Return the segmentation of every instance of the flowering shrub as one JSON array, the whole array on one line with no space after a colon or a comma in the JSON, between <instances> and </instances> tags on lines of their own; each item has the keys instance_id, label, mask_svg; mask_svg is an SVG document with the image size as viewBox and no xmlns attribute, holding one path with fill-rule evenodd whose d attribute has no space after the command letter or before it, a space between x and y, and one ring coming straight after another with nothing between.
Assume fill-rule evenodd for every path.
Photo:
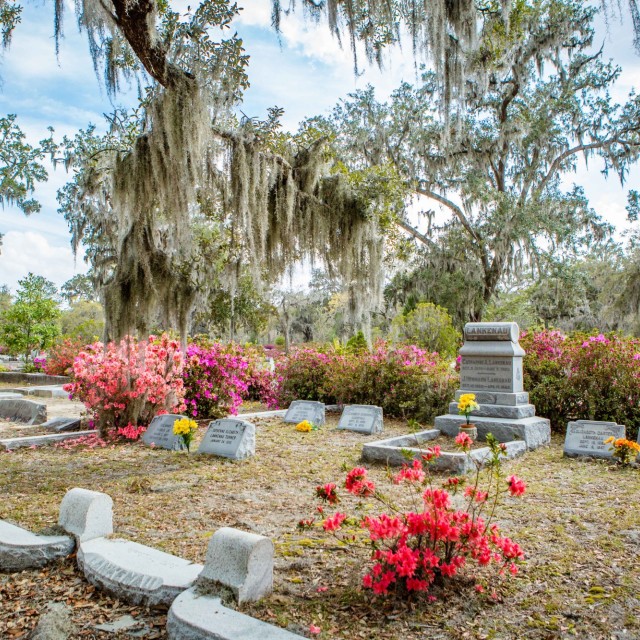
<instances>
[{"instance_id":1,"label":"flowering shrub","mask_svg":"<svg viewBox=\"0 0 640 640\"><path fill-rule=\"evenodd\" d=\"M587 335L580 333L565 336L556 331L523 334L520 341L527 354L524 359L524 388L530 392L531 402L536 405L538 415L549 418L554 429L564 432L568 421L579 419L614 421L626 426L628 435L632 438L637 437L640 420L640 340L612 335Z\"/></svg>"},{"instance_id":2,"label":"flowering shrub","mask_svg":"<svg viewBox=\"0 0 640 640\"><path fill-rule=\"evenodd\" d=\"M448 405L458 385L458 377L447 360L412 345L393 346L383 341L377 341L372 350L349 354L341 353L330 347L325 351L308 348L295 350L278 362L277 371L282 378L279 396L280 406L286 406L295 399L319 400L326 403L355 404L368 404L381 406L386 415L407 417L427 422L437 415L447 413Z\"/></svg>"},{"instance_id":3,"label":"flowering shrub","mask_svg":"<svg viewBox=\"0 0 640 640\"><path fill-rule=\"evenodd\" d=\"M492 521L496 503L502 495L521 496L525 491L525 483L516 476L504 477L501 467L501 458L505 453L505 447L488 435L491 457L486 472L477 471L475 479L467 484L464 478L450 478L437 487L429 470L429 462L441 455L438 446L428 450L426 455L405 466L392 478L395 484L404 485L413 497L411 503L421 507L406 511L390 503L389 498L382 494L368 477L366 468L354 468L347 474L344 486L347 492L359 498L377 501L390 511L378 515L350 516L343 510L325 514L325 507L319 506L317 511L323 514L321 525L324 531L334 534L347 545L367 542L367 547L372 549L370 566L363 578L363 586L380 595L394 591L401 595L411 592L428 592L432 586L455 576L474 563L480 566L496 565L500 574L517 573L517 564L524 556L522 549L508 537L502 536L498 525ZM340 503L335 482L316 487L316 496L333 507ZM299 523L302 528L315 526L312 518ZM458 446L467 453L470 446L461 439ZM486 490L481 490L481 479L486 475ZM481 592L485 588L478 582L476 589ZM361 503L357 507L358 512L367 507Z\"/></svg>"},{"instance_id":4,"label":"flowering shrub","mask_svg":"<svg viewBox=\"0 0 640 640\"><path fill-rule=\"evenodd\" d=\"M50 347L48 351L48 355L44 367L44 371L49 375L62 375L73 376L73 365L75 357L85 348L85 343L77 339L66 338Z\"/></svg>"},{"instance_id":5,"label":"flowering shrub","mask_svg":"<svg viewBox=\"0 0 640 640\"><path fill-rule=\"evenodd\" d=\"M39 357L34 357L33 361L33 365L34 371L39 373L41 372L45 372L47 361L47 356L37 356Z\"/></svg>"},{"instance_id":6,"label":"flowering shrub","mask_svg":"<svg viewBox=\"0 0 640 640\"><path fill-rule=\"evenodd\" d=\"M147 341L139 341L129 336L117 343L110 343L106 346L99 342L94 343L78 354L73 365L75 380L63 387L70 393L70 397L82 401L93 416L95 424L103 438L109 435L139 436L143 429L157 413L184 411L182 374L183 362L178 343L164 335L159 338L151 335Z\"/></svg>"}]
</instances>

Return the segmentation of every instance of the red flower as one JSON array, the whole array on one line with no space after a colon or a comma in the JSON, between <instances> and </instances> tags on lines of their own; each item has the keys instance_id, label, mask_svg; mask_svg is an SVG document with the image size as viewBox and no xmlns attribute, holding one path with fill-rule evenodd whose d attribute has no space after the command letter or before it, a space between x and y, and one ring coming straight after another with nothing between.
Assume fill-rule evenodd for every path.
<instances>
[{"instance_id":1,"label":"red flower","mask_svg":"<svg viewBox=\"0 0 640 640\"><path fill-rule=\"evenodd\" d=\"M510 493L514 496L519 496L524 494L526 489L526 485L523 480L512 474L507 480L509 487Z\"/></svg>"}]
</instances>

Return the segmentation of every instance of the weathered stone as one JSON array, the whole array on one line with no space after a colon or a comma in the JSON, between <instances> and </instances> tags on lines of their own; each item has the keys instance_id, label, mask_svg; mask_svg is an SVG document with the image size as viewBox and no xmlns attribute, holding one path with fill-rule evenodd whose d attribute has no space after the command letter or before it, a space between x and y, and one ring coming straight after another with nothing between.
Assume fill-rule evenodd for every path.
<instances>
[{"instance_id":1,"label":"weathered stone","mask_svg":"<svg viewBox=\"0 0 640 640\"><path fill-rule=\"evenodd\" d=\"M219 598L199 594L192 588L182 593L174 600L167 617L167 632L169 640L301 640L303 636L297 635L223 606Z\"/></svg>"},{"instance_id":2,"label":"weathered stone","mask_svg":"<svg viewBox=\"0 0 640 640\"><path fill-rule=\"evenodd\" d=\"M203 567L186 560L134 542L116 539L97 538L80 544L77 556L79 565L90 583L112 593L121 600L134 604L142 604L148 606L169 605L177 595L194 584Z\"/></svg>"},{"instance_id":3,"label":"weathered stone","mask_svg":"<svg viewBox=\"0 0 640 640\"><path fill-rule=\"evenodd\" d=\"M230 418L238 417L243 419L256 418L282 417L286 415L287 410L273 410L271 411L253 412L244 414L240 414L237 416L227 416Z\"/></svg>"},{"instance_id":4,"label":"weathered stone","mask_svg":"<svg viewBox=\"0 0 640 640\"><path fill-rule=\"evenodd\" d=\"M8 400L23 399L23 398L22 394L18 393L10 392L0 392L0 400Z\"/></svg>"},{"instance_id":5,"label":"weathered stone","mask_svg":"<svg viewBox=\"0 0 640 640\"><path fill-rule=\"evenodd\" d=\"M227 527L223 527L215 532L209 543L204 568L201 574L201 579L230 589L238 603L256 601L271 593L273 586L273 564L274 548L270 538Z\"/></svg>"},{"instance_id":6,"label":"weathered stone","mask_svg":"<svg viewBox=\"0 0 640 640\"><path fill-rule=\"evenodd\" d=\"M468 341L508 341L516 343L519 341L519 328L516 322L479 322L475 323L467 323L464 328L464 339Z\"/></svg>"},{"instance_id":7,"label":"weathered stone","mask_svg":"<svg viewBox=\"0 0 640 640\"><path fill-rule=\"evenodd\" d=\"M40 617L36 626L29 636L29 640L66 640L76 636L77 630L71 619L72 607L60 602L52 602L47 605L47 610Z\"/></svg>"},{"instance_id":8,"label":"weathered stone","mask_svg":"<svg viewBox=\"0 0 640 640\"><path fill-rule=\"evenodd\" d=\"M550 423L548 419L534 416L529 418L511 419L475 416L473 413L470 420L478 428L478 438L483 441L490 432L499 442L508 442L512 440L523 440L530 450L550 443ZM459 426L466 422L466 417L457 415L436 416L434 426L445 434L451 436L456 436L459 431Z\"/></svg>"},{"instance_id":9,"label":"weathered stone","mask_svg":"<svg viewBox=\"0 0 640 640\"><path fill-rule=\"evenodd\" d=\"M401 466L413 459L420 459L429 446L419 446L441 435L439 430L433 429L407 436L402 436L364 444L362 452L362 460L370 462L380 462L390 466ZM434 459L430 463L430 468L435 471L456 474L465 474L476 470L478 463L481 467L489 458L491 450L487 447L472 450L469 454L461 452L450 452L442 451L439 457ZM506 443L506 458L511 459L526 453L527 447L524 441L512 441Z\"/></svg>"},{"instance_id":10,"label":"weathered stone","mask_svg":"<svg viewBox=\"0 0 640 640\"><path fill-rule=\"evenodd\" d=\"M143 434L141 439L146 444L170 450L182 450L186 449L183 441L181 437L173 433L173 428L175 421L185 418L187 416L174 414L165 414L155 416L146 430Z\"/></svg>"},{"instance_id":11,"label":"weathered stone","mask_svg":"<svg viewBox=\"0 0 640 640\"><path fill-rule=\"evenodd\" d=\"M73 488L67 492L61 503L58 524L64 528L67 532L75 536L79 543L113 534L113 500L106 494L80 488Z\"/></svg>"},{"instance_id":12,"label":"weathered stone","mask_svg":"<svg viewBox=\"0 0 640 640\"><path fill-rule=\"evenodd\" d=\"M38 397L45 397L52 398L50 397L69 398L69 393L63 389L62 385L45 385L47 386L25 387L24 390L26 394Z\"/></svg>"},{"instance_id":13,"label":"weathered stone","mask_svg":"<svg viewBox=\"0 0 640 640\"><path fill-rule=\"evenodd\" d=\"M480 342L472 344L466 343L459 351L461 356L460 371L460 388L481 391L511 393L519 393L523 391L523 378L522 359L525 354L524 350L516 344L509 342L499 343Z\"/></svg>"},{"instance_id":14,"label":"weathered stone","mask_svg":"<svg viewBox=\"0 0 640 640\"><path fill-rule=\"evenodd\" d=\"M22 422L29 425L34 425L41 424L47 420L47 409L46 405L22 398L14 399L0 399L0 418L6 418L13 421Z\"/></svg>"},{"instance_id":15,"label":"weathered stone","mask_svg":"<svg viewBox=\"0 0 640 640\"><path fill-rule=\"evenodd\" d=\"M246 421L233 418L228 418L211 421L198 449L198 453L218 455L223 457L240 460L253 456L255 452L255 425Z\"/></svg>"},{"instance_id":16,"label":"weathered stone","mask_svg":"<svg viewBox=\"0 0 640 640\"><path fill-rule=\"evenodd\" d=\"M485 404L505 406L516 406L529 404L529 396L528 392L512 393L495 392L497 393L465 390L462 389L455 392L455 399L457 402L462 395L470 393L474 393L476 397L476 401L480 404Z\"/></svg>"},{"instance_id":17,"label":"weathered stone","mask_svg":"<svg viewBox=\"0 0 640 640\"><path fill-rule=\"evenodd\" d=\"M369 405L350 405L345 406L338 425L338 429L348 430L368 434L379 433L383 431L383 411L381 407Z\"/></svg>"},{"instance_id":18,"label":"weathered stone","mask_svg":"<svg viewBox=\"0 0 640 640\"><path fill-rule=\"evenodd\" d=\"M56 376L44 374L17 372L13 371L11 372L0 372L0 383L7 383L14 384L25 383L35 385L47 385L64 384L70 382L70 378L67 376Z\"/></svg>"},{"instance_id":19,"label":"weathered stone","mask_svg":"<svg viewBox=\"0 0 640 640\"><path fill-rule=\"evenodd\" d=\"M564 446L564 455L570 457L585 456L609 459L613 458L610 445L603 442L610 437L619 438L624 438L626 430L624 426L613 422L579 420L574 422L569 422L567 427Z\"/></svg>"},{"instance_id":20,"label":"weathered stone","mask_svg":"<svg viewBox=\"0 0 640 640\"><path fill-rule=\"evenodd\" d=\"M95 434L95 430L86 430L67 433L52 434L37 436L29 436L14 438L10 438L0 439L0 447L9 450L20 448L38 446L45 446L57 443L63 441L76 439L90 435Z\"/></svg>"},{"instance_id":21,"label":"weathered stone","mask_svg":"<svg viewBox=\"0 0 640 640\"><path fill-rule=\"evenodd\" d=\"M73 552L75 545L73 538L66 536L40 536L4 521L0 519L0 571L18 571L29 568L41 567L58 558L65 557Z\"/></svg>"},{"instance_id":22,"label":"weathered stone","mask_svg":"<svg viewBox=\"0 0 640 640\"><path fill-rule=\"evenodd\" d=\"M317 426L321 426L325 424L325 405L321 402L297 400L291 403L283 420L284 422L296 424L305 420Z\"/></svg>"},{"instance_id":23,"label":"weathered stone","mask_svg":"<svg viewBox=\"0 0 640 640\"><path fill-rule=\"evenodd\" d=\"M535 416L535 406L530 404L512 406L502 405L486 405L480 404L478 409L474 410L470 419L472 422L477 417L496 417L514 419L526 418ZM452 402L449 406L450 414L454 415L458 413L457 402Z\"/></svg>"},{"instance_id":24,"label":"weathered stone","mask_svg":"<svg viewBox=\"0 0 640 640\"><path fill-rule=\"evenodd\" d=\"M57 433L74 432L80 430L81 424L80 418L59 417L55 417L42 424L41 428Z\"/></svg>"}]
</instances>

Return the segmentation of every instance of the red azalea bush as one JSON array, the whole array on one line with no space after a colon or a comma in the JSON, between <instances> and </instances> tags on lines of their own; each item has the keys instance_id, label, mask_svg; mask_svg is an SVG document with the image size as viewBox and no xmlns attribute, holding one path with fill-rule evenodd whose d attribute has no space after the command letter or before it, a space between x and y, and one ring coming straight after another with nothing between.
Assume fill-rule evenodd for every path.
<instances>
[{"instance_id":1,"label":"red azalea bush","mask_svg":"<svg viewBox=\"0 0 640 640\"><path fill-rule=\"evenodd\" d=\"M569 420L583 419L613 421L626 426L627 437L636 439L640 423L640 340L608 334L589 335L577 333L566 336L556 331L526 332L519 341L527 353L524 359L524 387L530 394L531 402L536 405L538 415L549 418L553 428L563 433Z\"/></svg>"},{"instance_id":2,"label":"red azalea bush","mask_svg":"<svg viewBox=\"0 0 640 640\"><path fill-rule=\"evenodd\" d=\"M75 357L85 348L85 343L80 340L71 338L68 338L56 343L48 349L47 359L44 365L44 371L49 375L57 375L74 376L73 365Z\"/></svg>"},{"instance_id":3,"label":"red azalea bush","mask_svg":"<svg viewBox=\"0 0 640 640\"><path fill-rule=\"evenodd\" d=\"M447 413L448 405L458 385L458 374L451 368L449 360L411 345L394 346L384 341L377 341L371 351L365 350L347 354L330 349L325 352L310 348L294 350L290 356L282 358L278 363L277 371L282 378L279 396L281 406L286 406L294 399L318 400L326 403L355 404L367 404L381 406L386 415L411 418L427 422L437 415Z\"/></svg>"},{"instance_id":4,"label":"red azalea bush","mask_svg":"<svg viewBox=\"0 0 640 640\"><path fill-rule=\"evenodd\" d=\"M338 537L342 542L356 547L361 544L371 550L371 565L363 578L363 586L379 595L387 594L392 591L401 596L411 592L425 592L475 565L482 567L494 564L501 575L518 572L517 564L524 556L522 549L508 537L502 536L498 525L492 521L496 506L501 496L507 493L517 497L525 492L525 483L515 476L505 478L500 466L505 447L488 435L487 441L492 453L486 471L486 491L481 488L484 473L478 468L475 478L468 483L465 478L450 478L437 487L429 469L429 462L440 455L439 447L429 448L423 457L404 467L393 479L394 483L405 485L412 498L411 503L420 507L407 511L393 504L387 496L380 492L362 467L354 468L347 474L344 486L347 492L370 503L379 502L386 510L378 515L350 516L339 510L329 515L321 505L316 509L323 514L322 528ZM316 495L332 507L341 502L334 482L316 488ZM456 439L460 449L468 452L471 441L464 433ZM314 527L313 518L299 523L302 528ZM367 505L360 501L356 508L357 513L367 509ZM485 588L475 575L477 591Z\"/></svg>"},{"instance_id":5,"label":"red azalea bush","mask_svg":"<svg viewBox=\"0 0 640 640\"><path fill-rule=\"evenodd\" d=\"M184 411L182 373L183 361L178 342L164 335L158 338L152 335L145 341L138 342L134 337L126 337L118 343L110 343L106 346L99 342L90 345L78 354L73 365L75 380L63 387L70 393L70 397L83 402L92 415L101 437L113 437L118 435L133 439L138 437L157 413Z\"/></svg>"}]
</instances>

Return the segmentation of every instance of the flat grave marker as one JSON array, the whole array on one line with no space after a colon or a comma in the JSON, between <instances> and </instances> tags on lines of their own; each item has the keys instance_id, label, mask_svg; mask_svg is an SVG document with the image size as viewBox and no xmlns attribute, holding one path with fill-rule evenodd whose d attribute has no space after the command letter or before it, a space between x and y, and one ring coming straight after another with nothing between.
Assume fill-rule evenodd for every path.
<instances>
[{"instance_id":1,"label":"flat grave marker","mask_svg":"<svg viewBox=\"0 0 640 640\"><path fill-rule=\"evenodd\" d=\"M348 430L361 433L370 434L379 433L383 431L383 412L381 407L370 405L349 405L345 406L337 428L343 430Z\"/></svg>"},{"instance_id":2,"label":"flat grave marker","mask_svg":"<svg viewBox=\"0 0 640 640\"><path fill-rule=\"evenodd\" d=\"M216 420L211 422L198 448L198 453L211 454L239 460L255 455L255 425L245 420L226 418Z\"/></svg>"},{"instance_id":3,"label":"flat grave marker","mask_svg":"<svg viewBox=\"0 0 640 640\"><path fill-rule=\"evenodd\" d=\"M605 444L604 440L612 436L616 438L625 438L625 426L612 422L580 420L568 423L564 446L564 456L585 456L609 459L614 458L610 450L610 444Z\"/></svg>"},{"instance_id":4,"label":"flat grave marker","mask_svg":"<svg viewBox=\"0 0 640 640\"><path fill-rule=\"evenodd\" d=\"M283 422L297 424L305 420L317 426L321 426L325 424L325 407L324 403L313 401L308 401L296 400L291 403L283 420Z\"/></svg>"},{"instance_id":5,"label":"flat grave marker","mask_svg":"<svg viewBox=\"0 0 640 640\"><path fill-rule=\"evenodd\" d=\"M141 438L145 444L176 451L187 449L186 448L181 437L173 433L173 428L175 421L186 417L186 416L174 414L164 414L155 416Z\"/></svg>"}]
</instances>

